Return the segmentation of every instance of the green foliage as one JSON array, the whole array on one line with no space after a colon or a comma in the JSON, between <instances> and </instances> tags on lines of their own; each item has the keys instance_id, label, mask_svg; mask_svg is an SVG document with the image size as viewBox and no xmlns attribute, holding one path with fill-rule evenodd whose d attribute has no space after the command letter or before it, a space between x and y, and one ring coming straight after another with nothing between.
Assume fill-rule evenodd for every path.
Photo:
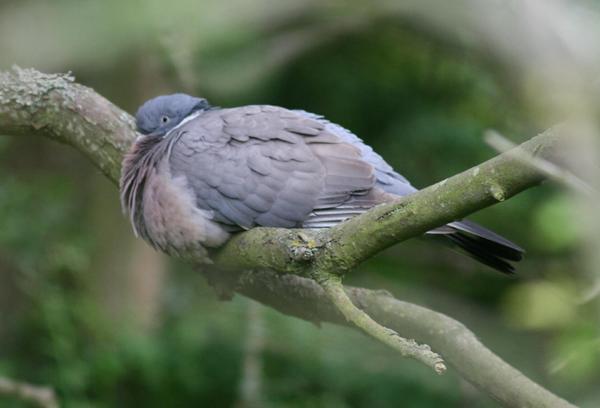
<instances>
[{"instance_id":1,"label":"green foliage","mask_svg":"<svg viewBox=\"0 0 600 408\"><path fill-rule=\"evenodd\" d=\"M534 226L542 238L538 242L543 244L542 250L550 253L554 253L567 250L574 247L581 242L582 230L579 228L576 208L578 203L571 197L563 195L556 195L549 198L539 206L533 219Z\"/></svg>"},{"instance_id":2,"label":"green foliage","mask_svg":"<svg viewBox=\"0 0 600 408\"><path fill-rule=\"evenodd\" d=\"M507 292L505 300L505 312L510 322L521 327L532 329L545 329L562 328L571 324L576 317L576 293L573 288L568 286L568 282L541 281L518 284L514 286Z\"/></svg>"}]
</instances>

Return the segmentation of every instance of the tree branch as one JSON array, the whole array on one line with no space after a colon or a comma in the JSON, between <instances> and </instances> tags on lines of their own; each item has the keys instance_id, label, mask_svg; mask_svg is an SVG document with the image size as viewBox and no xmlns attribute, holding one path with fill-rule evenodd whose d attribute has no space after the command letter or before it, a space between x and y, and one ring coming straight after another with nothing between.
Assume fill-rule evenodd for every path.
<instances>
[{"instance_id":1,"label":"tree branch","mask_svg":"<svg viewBox=\"0 0 600 408\"><path fill-rule=\"evenodd\" d=\"M267 268L277 272L262 271L244 272L236 279L235 290L288 314L314 321L327 321L344 325L348 323L320 286L308 278L313 270L336 271L343 274L384 248L507 198L542 181L543 175L506 153L474 168L391 204L379 206L334 228L324 231L257 228L235 236L215 257L216 264L224 269L240 270ZM118 179L122 155L136 136L132 118L90 89L74 83L71 77L64 75L46 75L33 70L14 69L12 73L0 73L0 133L16 135L36 135L48 137L71 145L86 155L114 182ZM468 380L507 406L565 407L571 405L538 385L504 362L481 344L462 324L446 316L418 306L399 301L381 293L362 289L349 289L349 294L354 304L379 321L394 330L431 344ZM551 160L563 129L556 127L522 145L521 149L546 160Z\"/></svg>"},{"instance_id":2,"label":"tree branch","mask_svg":"<svg viewBox=\"0 0 600 408\"><path fill-rule=\"evenodd\" d=\"M402 356L413 358L432 368L439 374L444 373L447 369L442 358L427 345L420 345L413 340L409 340L401 336L394 330L383 326L377 322L367 313L356 306L345 292L341 279L339 276L328 273L316 273L314 277L316 282L322 287L331 303L339 310L347 321L352 323L357 327L381 342L400 352Z\"/></svg>"},{"instance_id":3,"label":"tree branch","mask_svg":"<svg viewBox=\"0 0 600 408\"><path fill-rule=\"evenodd\" d=\"M0 395L13 396L21 400L29 402L43 408L58 408L58 403L54 392L51 388L29 384L12 380L5 377L0 377Z\"/></svg>"},{"instance_id":4,"label":"tree branch","mask_svg":"<svg viewBox=\"0 0 600 408\"><path fill-rule=\"evenodd\" d=\"M498 132L494 130L487 130L484 135L484 139L486 143L500 153L506 152L522 162L536 169L547 177L579 194L591 198L598 196L598 192L590 185L569 171L553 163L538 157L534 157L529 153L520 149L519 147L504 137Z\"/></svg>"},{"instance_id":5,"label":"tree branch","mask_svg":"<svg viewBox=\"0 0 600 408\"><path fill-rule=\"evenodd\" d=\"M420 306L396 299L384 291L347 287L346 291L354 304L358 306L382 324L408 337L424 341L443 353L446 362L479 389L493 397L505 407L573 407L573 405L551 393L525 376L500 358L482 344L472 332L461 323L445 315ZM352 327L339 310L330 303L324 291L314 280L292 275L283 275L268 271L244 272L240 280L239 292L260 302L269 305L283 313L313 322L328 322Z\"/></svg>"}]
</instances>

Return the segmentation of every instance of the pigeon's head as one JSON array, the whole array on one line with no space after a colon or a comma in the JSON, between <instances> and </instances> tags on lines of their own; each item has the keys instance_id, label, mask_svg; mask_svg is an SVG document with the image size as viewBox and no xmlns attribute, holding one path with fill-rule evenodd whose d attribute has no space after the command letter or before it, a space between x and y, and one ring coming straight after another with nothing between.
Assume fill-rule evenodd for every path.
<instances>
[{"instance_id":1,"label":"pigeon's head","mask_svg":"<svg viewBox=\"0 0 600 408\"><path fill-rule=\"evenodd\" d=\"M136 114L136 123L138 132L144 135L164 136L171 130L183 121L188 116L198 111L210 108L210 106L206 99L194 97L186 94L178 93L177 94L165 95L156 97L145 102L138 110Z\"/></svg>"}]
</instances>

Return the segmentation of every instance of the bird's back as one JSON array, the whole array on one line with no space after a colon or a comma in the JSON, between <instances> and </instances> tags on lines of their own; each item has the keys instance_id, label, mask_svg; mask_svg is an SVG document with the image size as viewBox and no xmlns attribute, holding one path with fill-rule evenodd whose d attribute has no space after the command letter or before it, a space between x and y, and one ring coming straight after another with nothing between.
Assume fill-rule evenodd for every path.
<instances>
[{"instance_id":1,"label":"bird's back","mask_svg":"<svg viewBox=\"0 0 600 408\"><path fill-rule=\"evenodd\" d=\"M208 111L180 129L181 136L171 151L171 166L174 173L185 175L196 194L199 206L214 213L216 218L228 228L251 228L255 226L286 227L307 227L330 226L365 210L382 201L375 167L364 159L360 148L346 141L331 124L314 116L273 106L247 106L238 108Z\"/></svg>"}]
</instances>

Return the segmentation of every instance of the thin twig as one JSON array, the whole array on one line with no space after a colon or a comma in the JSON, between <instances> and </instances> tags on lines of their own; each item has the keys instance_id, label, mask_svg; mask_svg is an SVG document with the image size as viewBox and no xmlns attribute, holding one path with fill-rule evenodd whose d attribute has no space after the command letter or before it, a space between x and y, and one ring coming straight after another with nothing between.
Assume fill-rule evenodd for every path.
<instances>
[{"instance_id":1,"label":"thin twig","mask_svg":"<svg viewBox=\"0 0 600 408\"><path fill-rule=\"evenodd\" d=\"M239 397L235 407L242 408L256 408L264 406L262 387L263 366L262 355L265 340L264 337L264 326L263 315L261 305L253 301L249 301L247 305L247 326L244 344L244 356L242 376L239 389Z\"/></svg>"},{"instance_id":2,"label":"thin twig","mask_svg":"<svg viewBox=\"0 0 600 408\"><path fill-rule=\"evenodd\" d=\"M594 196L599 194L595 189L572 173L551 162L535 156L525 151L495 130L487 130L484 134L484 139L486 143L500 153L506 153L526 164L530 165L544 174L551 179L578 193L588 196Z\"/></svg>"},{"instance_id":3,"label":"thin twig","mask_svg":"<svg viewBox=\"0 0 600 408\"><path fill-rule=\"evenodd\" d=\"M588 303L600 296L600 279L596 279L591 285L586 288L577 303L579 305L583 305Z\"/></svg>"},{"instance_id":4,"label":"thin twig","mask_svg":"<svg viewBox=\"0 0 600 408\"><path fill-rule=\"evenodd\" d=\"M430 346L423 344L418 344L415 340L402 337L395 331L378 323L366 313L353 304L344 289L340 276L321 271L315 271L314 276L315 280L320 284L334 305L342 314L347 320L355 325L367 334L400 352L402 356L415 359L434 369L437 374L443 374L447 369L443 359L440 355L431 350Z\"/></svg>"}]
</instances>

